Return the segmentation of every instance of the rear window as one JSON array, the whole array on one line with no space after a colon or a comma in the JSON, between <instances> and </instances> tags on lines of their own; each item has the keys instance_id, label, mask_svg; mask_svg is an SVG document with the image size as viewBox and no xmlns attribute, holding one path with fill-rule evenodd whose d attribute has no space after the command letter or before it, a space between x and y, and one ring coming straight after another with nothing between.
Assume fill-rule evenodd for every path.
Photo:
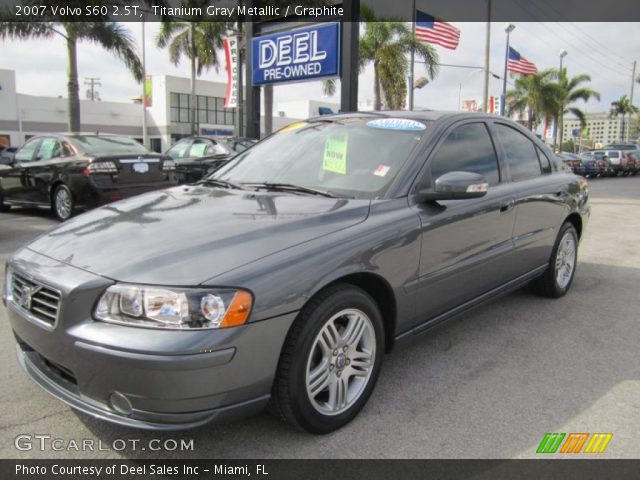
<instances>
[{"instance_id":1,"label":"rear window","mask_svg":"<svg viewBox=\"0 0 640 480\"><path fill-rule=\"evenodd\" d=\"M145 147L136 141L130 138L122 136L74 136L69 138L70 142L77 148L86 153L92 155L103 155L125 153L132 153L145 154L150 152Z\"/></svg>"},{"instance_id":2,"label":"rear window","mask_svg":"<svg viewBox=\"0 0 640 480\"><path fill-rule=\"evenodd\" d=\"M609 153L608 151L608 156L611 158L619 158L619 152L615 151L610 151Z\"/></svg>"}]
</instances>

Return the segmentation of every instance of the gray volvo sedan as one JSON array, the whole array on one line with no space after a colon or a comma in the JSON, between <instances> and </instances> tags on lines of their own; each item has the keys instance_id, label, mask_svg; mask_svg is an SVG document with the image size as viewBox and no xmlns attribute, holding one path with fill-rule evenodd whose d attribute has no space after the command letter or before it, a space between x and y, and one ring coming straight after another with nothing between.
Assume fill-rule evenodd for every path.
<instances>
[{"instance_id":1,"label":"gray volvo sedan","mask_svg":"<svg viewBox=\"0 0 640 480\"><path fill-rule=\"evenodd\" d=\"M16 341L19 362L31 378L52 395L83 412L118 424L151 429L181 429L260 411L267 406L296 427L318 434L333 431L354 418L372 393L385 355L398 340L416 335L479 304L529 284L535 292L553 298L568 292L576 271L577 249L589 215L587 181L561 169L551 151L526 129L504 118L482 114L402 112L335 114L292 124L238 155L221 169L198 183L148 193L85 213L42 235L9 257L3 296Z\"/></svg>"}]
</instances>

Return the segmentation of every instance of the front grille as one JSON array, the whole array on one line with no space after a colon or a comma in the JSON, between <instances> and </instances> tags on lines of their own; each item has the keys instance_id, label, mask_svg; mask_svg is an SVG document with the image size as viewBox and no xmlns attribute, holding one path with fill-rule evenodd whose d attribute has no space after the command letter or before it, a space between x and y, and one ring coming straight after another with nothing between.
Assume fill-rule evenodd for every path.
<instances>
[{"instance_id":1,"label":"front grille","mask_svg":"<svg viewBox=\"0 0 640 480\"><path fill-rule=\"evenodd\" d=\"M61 295L59 291L19 274L14 271L12 275L11 291L13 302L21 308L27 311L39 320L51 326L55 325L59 313L61 301Z\"/></svg>"}]
</instances>

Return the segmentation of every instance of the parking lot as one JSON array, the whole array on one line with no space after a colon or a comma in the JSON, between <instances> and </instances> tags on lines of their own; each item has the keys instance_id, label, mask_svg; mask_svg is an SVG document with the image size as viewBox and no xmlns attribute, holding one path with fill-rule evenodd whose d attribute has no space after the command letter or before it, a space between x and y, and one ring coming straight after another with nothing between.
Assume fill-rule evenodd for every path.
<instances>
[{"instance_id":1,"label":"parking lot","mask_svg":"<svg viewBox=\"0 0 640 480\"><path fill-rule=\"evenodd\" d=\"M133 430L104 423L76 412L39 389L20 369L15 359L14 344L4 308L0 305L0 456L4 458L114 458L118 457L207 458L519 458L536 456L535 451L545 432L613 432L605 458L639 458L640 451L640 176L590 180L592 215L581 246L579 268L570 294L554 302L520 291L470 313L387 354L376 390L362 413L348 427L324 437L297 432L267 414L228 424L211 425L180 433L158 433ZM44 434L67 441L101 440L106 449L117 439L137 438L143 446L149 439L193 439L194 451L107 450L80 452L74 450L18 451L14 446L15 436ZM0 261L2 265L12 251L57 223L49 212L16 209L10 213L0 214Z\"/></svg>"}]
</instances>

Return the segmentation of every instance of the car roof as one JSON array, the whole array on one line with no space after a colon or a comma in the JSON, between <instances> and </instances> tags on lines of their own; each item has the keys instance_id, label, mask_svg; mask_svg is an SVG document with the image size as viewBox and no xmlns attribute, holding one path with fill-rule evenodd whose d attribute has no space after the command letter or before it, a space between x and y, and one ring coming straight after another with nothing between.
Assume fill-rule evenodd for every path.
<instances>
[{"instance_id":1,"label":"car roof","mask_svg":"<svg viewBox=\"0 0 640 480\"><path fill-rule=\"evenodd\" d=\"M383 110L381 111L360 111L339 113L327 115L318 116L310 118L309 120L342 118L358 118L371 116L373 118L402 118L415 120L436 121L445 118L453 118L458 117L462 118L471 117L478 117L478 116L495 119L496 115L479 112L466 112L454 111L432 110Z\"/></svg>"}]
</instances>

